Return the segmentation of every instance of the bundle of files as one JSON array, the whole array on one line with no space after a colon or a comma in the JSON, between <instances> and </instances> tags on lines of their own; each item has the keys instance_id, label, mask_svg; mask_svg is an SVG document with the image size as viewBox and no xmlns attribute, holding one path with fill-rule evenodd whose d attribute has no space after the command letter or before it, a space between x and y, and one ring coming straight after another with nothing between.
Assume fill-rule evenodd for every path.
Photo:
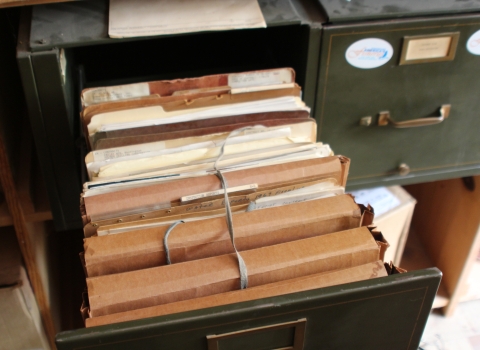
<instances>
[{"instance_id":1,"label":"bundle of files","mask_svg":"<svg viewBox=\"0 0 480 350\"><path fill-rule=\"evenodd\" d=\"M373 225L373 209L357 204L352 196L344 193L350 160L342 156L334 156L329 146L316 141L316 122L309 116L310 109L300 100L301 88L296 84L294 70L287 68L89 89L83 91L81 120L90 151L85 159L89 182L84 184L81 202L85 236L83 258L88 290L82 308L87 327L228 304L388 275L382 261L388 244Z\"/></svg>"}]
</instances>

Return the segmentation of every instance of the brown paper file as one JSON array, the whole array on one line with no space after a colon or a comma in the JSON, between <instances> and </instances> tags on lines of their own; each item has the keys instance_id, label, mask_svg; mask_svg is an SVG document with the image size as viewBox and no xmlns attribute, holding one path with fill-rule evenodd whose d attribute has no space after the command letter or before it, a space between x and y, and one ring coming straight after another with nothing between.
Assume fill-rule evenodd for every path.
<instances>
[{"instance_id":1,"label":"brown paper file","mask_svg":"<svg viewBox=\"0 0 480 350\"><path fill-rule=\"evenodd\" d=\"M109 193L96 195L83 198L87 217L84 224L91 220L100 220L106 217L115 217L125 215L130 211L140 209L148 212L153 207L161 203L169 205L174 201L178 201L181 197L197 193L221 190L221 183L215 175L207 175L198 177L183 179ZM230 187L252 184L260 186L272 186L302 179L307 180L324 176L324 178L334 178L340 186L344 186L348 174L349 160L341 156L328 157L309 160L292 162L281 164L234 171L223 173Z\"/></svg>"},{"instance_id":2,"label":"brown paper file","mask_svg":"<svg viewBox=\"0 0 480 350\"><path fill-rule=\"evenodd\" d=\"M223 209L219 213L224 215L224 197L223 193L183 203L172 203L171 207L167 209L162 209L134 214L125 216L121 216L110 219L96 221L85 225L84 230L85 237L90 237L105 230L158 223L174 220L181 220L194 217L215 215L218 209ZM281 186L273 186L238 192L231 192L229 196L229 200L232 212L245 211L250 203L260 198L265 198L275 196L319 184L327 184L336 185L336 179L321 179L312 181L302 182L296 181L290 184L286 184Z\"/></svg>"},{"instance_id":3,"label":"brown paper file","mask_svg":"<svg viewBox=\"0 0 480 350\"><path fill-rule=\"evenodd\" d=\"M87 278L87 283L91 316L95 317L211 295L239 289L239 274L236 254L230 254L204 259L159 267L98 277ZM249 287L253 287L323 272L347 268L374 262L379 260L379 249L368 228L362 227L354 229L291 242L245 251L241 253L247 267Z\"/></svg>"},{"instance_id":4,"label":"brown paper file","mask_svg":"<svg viewBox=\"0 0 480 350\"><path fill-rule=\"evenodd\" d=\"M151 98L129 100L117 102L90 106L84 109L81 114L81 118L84 126L87 126L95 115L133 109L138 109L155 106L161 106L165 111L186 110L196 108L222 106L223 105L270 99L287 96L292 96L299 97L302 89L295 83L294 87L282 89L251 92L239 94L232 94L228 93L220 94L215 94L212 96L206 96L195 98L189 98L184 96Z\"/></svg>"},{"instance_id":5,"label":"brown paper file","mask_svg":"<svg viewBox=\"0 0 480 350\"><path fill-rule=\"evenodd\" d=\"M219 306L243 302L265 298L321 288L375 278L388 276L383 263L381 260L374 262L349 268L305 276L301 277L256 287L187 300L145 308L112 314L104 316L85 319L86 327L91 327L134 320L151 317L161 316Z\"/></svg>"},{"instance_id":6,"label":"brown paper file","mask_svg":"<svg viewBox=\"0 0 480 350\"><path fill-rule=\"evenodd\" d=\"M83 105L90 103L97 104L102 104L114 102L120 100L156 95L164 97L173 95L181 92L180 96L190 95L195 94L208 93L213 90L213 93L218 93L218 88L230 91L229 81L239 74L232 73L228 74L219 74L192 78L155 81L117 86L89 88L83 90L81 96ZM250 80L257 75L271 75L270 79L270 83L293 83L295 80L295 71L291 68L274 69L254 71L242 73L249 76ZM274 77L281 75L285 81L280 81Z\"/></svg>"},{"instance_id":7,"label":"brown paper file","mask_svg":"<svg viewBox=\"0 0 480 350\"><path fill-rule=\"evenodd\" d=\"M177 123L127 129L122 129L113 131L96 133L94 143L94 149L98 150L159 141L164 141L182 138L208 135L218 133L228 132L249 126L258 125L262 125L268 127L279 126L310 121L314 122L307 111L294 111L290 112L273 112L245 115L246 118L227 117L223 118L215 118L182 123ZM271 119L261 118L268 114L279 119ZM201 121L208 122L204 124L213 126L203 127ZM218 122L218 125L213 124L212 121Z\"/></svg>"},{"instance_id":8,"label":"brown paper file","mask_svg":"<svg viewBox=\"0 0 480 350\"><path fill-rule=\"evenodd\" d=\"M365 210L356 204L350 195L337 196L249 212L234 213L233 217L235 229L235 244L240 251L247 250L354 228L361 225ZM84 245L86 269L89 277L142 269L166 264L163 240L169 225L104 236L85 238ZM172 232L168 240L171 259L173 263L205 258L234 252L224 216L179 224ZM363 225L368 225L372 221L366 221Z\"/></svg>"}]
</instances>

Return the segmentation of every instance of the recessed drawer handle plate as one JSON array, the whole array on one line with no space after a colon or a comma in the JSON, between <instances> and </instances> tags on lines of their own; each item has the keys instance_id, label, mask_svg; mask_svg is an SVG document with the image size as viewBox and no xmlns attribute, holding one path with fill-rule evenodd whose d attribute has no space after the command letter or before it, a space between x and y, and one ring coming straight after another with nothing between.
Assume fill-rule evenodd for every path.
<instances>
[{"instance_id":1,"label":"recessed drawer handle plate","mask_svg":"<svg viewBox=\"0 0 480 350\"><path fill-rule=\"evenodd\" d=\"M424 126L433 125L438 124L442 122L449 116L451 105L445 104L440 107L439 111L440 115L437 117L433 117L421 118L407 121L397 122L392 119L389 111L383 111L379 113L378 124L380 126L385 126L390 124L397 128L406 128Z\"/></svg>"},{"instance_id":2,"label":"recessed drawer handle plate","mask_svg":"<svg viewBox=\"0 0 480 350\"><path fill-rule=\"evenodd\" d=\"M293 331L293 339L289 339L294 342L280 347L276 346L271 350L302 350L304 346L306 324L307 318L303 318L296 321L288 322L243 330L217 335L207 335L208 350L219 350L221 349L228 350L229 346L226 344L222 344L226 346L219 347L222 340L230 340L233 338L247 337L255 334L278 330L287 330L289 329Z\"/></svg>"}]
</instances>

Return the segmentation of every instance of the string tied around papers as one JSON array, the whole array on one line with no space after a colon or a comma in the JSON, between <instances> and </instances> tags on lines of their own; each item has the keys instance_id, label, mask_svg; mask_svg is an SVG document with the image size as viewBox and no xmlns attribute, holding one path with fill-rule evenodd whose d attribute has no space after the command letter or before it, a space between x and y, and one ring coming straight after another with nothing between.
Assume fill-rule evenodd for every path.
<instances>
[{"instance_id":1,"label":"string tied around papers","mask_svg":"<svg viewBox=\"0 0 480 350\"><path fill-rule=\"evenodd\" d=\"M164 238L163 240L165 253L166 257L166 261L168 265L171 265L170 250L169 252L168 242L168 238L170 234L176 226L184 222L183 220L179 220L171 224L165 233Z\"/></svg>"},{"instance_id":2,"label":"string tied around papers","mask_svg":"<svg viewBox=\"0 0 480 350\"><path fill-rule=\"evenodd\" d=\"M216 175L220 180L224 194L224 200L225 204L227 225L232 245L236 254L239 265L240 279L240 288L244 289L248 287L248 276L246 264L240 254L236 247L234 239L234 233L232 212L228 195L228 185L226 180L218 166L218 164L224 154L225 147L230 136L234 136L248 130L252 130L265 129L265 127L257 124L256 126L240 128L231 132L224 141L220 149L220 153L214 164L214 170L216 171ZM178 220L171 224L165 233L163 240L167 264L171 265L170 251L168 245L168 237L176 226L185 222L182 220Z\"/></svg>"},{"instance_id":3,"label":"string tied around papers","mask_svg":"<svg viewBox=\"0 0 480 350\"><path fill-rule=\"evenodd\" d=\"M230 237L232 245L236 253L239 265L240 277L240 288L244 289L248 287L248 277L247 268L245 263L239 252L236 247L234 240L234 235L233 218L229 198L227 189L228 187L227 181L218 167L218 164L223 156L229 137L234 136L248 130L256 130L265 129L265 127L260 125L256 125L256 126L240 128L241 129L234 130L227 136L222 145L220 149L220 153L214 164L214 169L216 172L216 174L220 181L224 190L224 198L226 213L226 219Z\"/></svg>"}]
</instances>

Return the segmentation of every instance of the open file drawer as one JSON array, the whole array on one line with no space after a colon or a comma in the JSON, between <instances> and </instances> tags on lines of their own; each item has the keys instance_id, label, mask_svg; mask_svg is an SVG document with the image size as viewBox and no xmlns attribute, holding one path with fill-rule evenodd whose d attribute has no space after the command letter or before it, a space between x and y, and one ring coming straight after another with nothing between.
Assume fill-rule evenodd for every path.
<instances>
[{"instance_id":1,"label":"open file drawer","mask_svg":"<svg viewBox=\"0 0 480 350\"><path fill-rule=\"evenodd\" d=\"M304 100L310 107L314 106L316 89L322 18L318 3L304 0L259 1L268 28L193 33L136 38L114 39L108 37L108 0L98 0L34 6L29 14L27 8L22 19L17 50L18 61L40 164L46 183L55 225L58 230L82 227L78 206L82 182L79 175L81 159L76 143L79 137L79 97L82 88L114 85L157 80L194 77L206 75L286 67L292 67L296 72L296 82L302 87Z\"/></svg>"},{"instance_id":2,"label":"open file drawer","mask_svg":"<svg viewBox=\"0 0 480 350\"><path fill-rule=\"evenodd\" d=\"M319 140L330 144L337 154L349 154L353 161L350 169L349 186L353 188L381 185L415 183L451 177L469 176L480 172L480 139L477 134L480 127L480 101L478 94L480 83L476 73L480 65L480 3L473 1L381 1L338 1L320 0L329 21L323 28L319 78L315 116L319 126ZM411 128L412 124L432 124L427 126ZM391 121L405 123L395 126L388 119L388 115Z\"/></svg>"},{"instance_id":3,"label":"open file drawer","mask_svg":"<svg viewBox=\"0 0 480 350\"><path fill-rule=\"evenodd\" d=\"M252 350L281 349L307 350L328 349L417 349L442 275L437 268L411 272L331 287L230 305L128 322L61 333L57 335L56 343L59 350L72 349L175 349L182 350L201 349L210 350L219 349L223 350L244 349Z\"/></svg>"}]
</instances>

